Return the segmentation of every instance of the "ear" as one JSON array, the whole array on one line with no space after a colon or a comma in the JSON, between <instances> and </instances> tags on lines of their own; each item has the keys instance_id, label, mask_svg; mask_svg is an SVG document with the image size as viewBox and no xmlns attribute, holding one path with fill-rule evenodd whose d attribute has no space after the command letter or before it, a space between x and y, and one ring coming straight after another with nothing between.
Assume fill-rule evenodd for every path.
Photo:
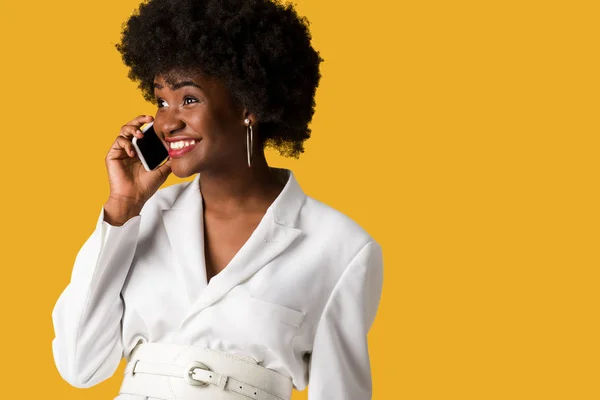
<instances>
[{"instance_id":1,"label":"ear","mask_svg":"<svg viewBox=\"0 0 600 400\"><path fill-rule=\"evenodd\" d=\"M243 122L247 119L249 119L252 126L256 125L257 121L257 118L255 114L251 112L246 108L244 108L243 112L243 116L242 120Z\"/></svg>"}]
</instances>

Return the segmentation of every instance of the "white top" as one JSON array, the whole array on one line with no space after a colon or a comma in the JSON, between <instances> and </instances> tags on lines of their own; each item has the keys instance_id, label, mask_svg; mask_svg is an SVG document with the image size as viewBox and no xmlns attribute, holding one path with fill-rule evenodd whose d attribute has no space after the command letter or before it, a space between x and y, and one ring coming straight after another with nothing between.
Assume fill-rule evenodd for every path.
<instances>
[{"instance_id":1,"label":"white top","mask_svg":"<svg viewBox=\"0 0 600 400\"><path fill-rule=\"evenodd\" d=\"M342 213L304 194L291 170L277 169L288 177L285 187L269 208L253 233L227 266L207 284L204 251L202 198L199 188L199 173L194 180L159 189L145 205L140 214L118 228L105 222L102 209L95 229L76 257L70 282L56 303L52 315L55 332L52 348L57 369L65 380L75 387L90 387L112 376L124 356L127 360L138 341L195 345L252 357L262 365L291 378L295 388L302 391L308 384L308 400L365 400L371 398L372 388L367 336L378 309L382 287L383 267L381 247L366 231ZM121 394L119 400L141 398Z\"/></svg>"}]
</instances>

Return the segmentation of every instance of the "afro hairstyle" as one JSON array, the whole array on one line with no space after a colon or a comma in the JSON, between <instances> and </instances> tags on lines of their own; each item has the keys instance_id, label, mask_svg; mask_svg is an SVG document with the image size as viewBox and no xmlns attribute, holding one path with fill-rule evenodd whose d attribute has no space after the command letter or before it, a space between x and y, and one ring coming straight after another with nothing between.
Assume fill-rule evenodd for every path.
<instances>
[{"instance_id":1,"label":"afro hairstyle","mask_svg":"<svg viewBox=\"0 0 600 400\"><path fill-rule=\"evenodd\" d=\"M262 146L277 149L283 156L297 158L304 150L303 142L310 137L311 130L308 126L314 113L315 104L314 97L320 78L319 65L323 60L311 45L311 36L307 19L298 15L292 4L283 4L275 0L145 0L124 24L120 43L115 45L129 71L129 78L136 81L146 101L155 102L153 84L155 76L174 70L197 70L221 80L233 98L256 115Z\"/></svg>"}]
</instances>

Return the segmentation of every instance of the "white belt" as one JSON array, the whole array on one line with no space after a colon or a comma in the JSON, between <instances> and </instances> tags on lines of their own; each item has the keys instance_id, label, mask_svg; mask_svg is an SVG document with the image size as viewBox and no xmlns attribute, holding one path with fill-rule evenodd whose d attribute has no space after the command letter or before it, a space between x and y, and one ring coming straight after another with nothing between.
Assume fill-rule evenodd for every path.
<instances>
[{"instance_id":1,"label":"white belt","mask_svg":"<svg viewBox=\"0 0 600 400\"><path fill-rule=\"evenodd\" d=\"M185 346L170 344L145 343L135 346L125 370L125 375L119 394L138 395L167 400L240 400L244 399L267 400L290 400L293 386L291 379L274 371L258 365L253 358L211 350L198 346Z\"/></svg>"}]
</instances>

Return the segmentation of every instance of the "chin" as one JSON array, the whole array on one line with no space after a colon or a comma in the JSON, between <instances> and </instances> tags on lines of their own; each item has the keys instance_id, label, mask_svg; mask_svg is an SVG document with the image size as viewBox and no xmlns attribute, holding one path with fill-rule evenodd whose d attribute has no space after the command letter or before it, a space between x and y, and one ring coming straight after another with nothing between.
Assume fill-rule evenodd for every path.
<instances>
[{"instance_id":1,"label":"chin","mask_svg":"<svg viewBox=\"0 0 600 400\"><path fill-rule=\"evenodd\" d=\"M194 175L199 172L199 167L197 163L187 162L181 159L172 159L171 164L171 170L173 174L179 178L186 178Z\"/></svg>"}]
</instances>

